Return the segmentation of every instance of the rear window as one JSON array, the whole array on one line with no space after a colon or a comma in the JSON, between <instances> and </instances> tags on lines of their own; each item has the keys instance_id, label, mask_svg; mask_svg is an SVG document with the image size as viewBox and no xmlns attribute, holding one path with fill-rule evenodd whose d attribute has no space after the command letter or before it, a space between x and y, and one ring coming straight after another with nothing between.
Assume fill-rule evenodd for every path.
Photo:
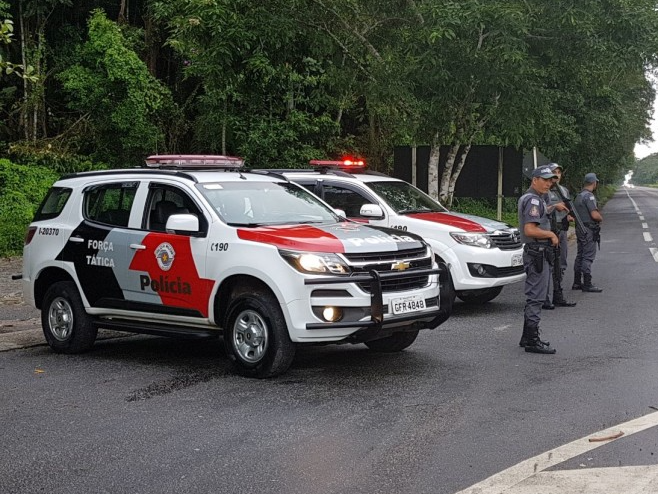
<instances>
[{"instance_id":1,"label":"rear window","mask_svg":"<svg viewBox=\"0 0 658 494\"><path fill-rule=\"evenodd\" d=\"M39 221L52 219L58 217L64 208L71 194L72 190L73 189L58 187L51 188L46 197L39 207L36 213L33 221Z\"/></svg>"}]
</instances>

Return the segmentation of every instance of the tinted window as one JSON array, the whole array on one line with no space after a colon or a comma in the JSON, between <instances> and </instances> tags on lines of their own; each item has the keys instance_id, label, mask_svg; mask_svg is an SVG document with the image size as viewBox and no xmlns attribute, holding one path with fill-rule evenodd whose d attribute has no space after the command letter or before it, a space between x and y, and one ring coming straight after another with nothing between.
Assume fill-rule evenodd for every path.
<instances>
[{"instance_id":1,"label":"tinted window","mask_svg":"<svg viewBox=\"0 0 658 494\"><path fill-rule=\"evenodd\" d=\"M57 187L52 187L35 214L34 221L46 220L58 217L61 213L72 192L73 189Z\"/></svg>"},{"instance_id":2,"label":"tinted window","mask_svg":"<svg viewBox=\"0 0 658 494\"><path fill-rule=\"evenodd\" d=\"M207 221L194 201L184 192L174 187L153 183L150 187L149 197L147 201L147 208L143 223L143 228L153 231L165 232L168 218L174 214L194 214L199 220L199 227L202 232L207 231Z\"/></svg>"},{"instance_id":3,"label":"tinted window","mask_svg":"<svg viewBox=\"0 0 658 494\"><path fill-rule=\"evenodd\" d=\"M86 219L110 225L127 227L131 209L138 186L138 182L124 182L90 187L84 192L83 214Z\"/></svg>"},{"instance_id":4,"label":"tinted window","mask_svg":"<svg viewBox=\"0 0 658 494\"><path fill-rule=\"evenodd\" d=\"M325 201L329 203L332 207L343 210L348 218L356 218L361 217L360 212L362 205L374 203L371 200L352 190L338 186L332 185L324 185L323 189Z\"/></svg>"}]
</instances>

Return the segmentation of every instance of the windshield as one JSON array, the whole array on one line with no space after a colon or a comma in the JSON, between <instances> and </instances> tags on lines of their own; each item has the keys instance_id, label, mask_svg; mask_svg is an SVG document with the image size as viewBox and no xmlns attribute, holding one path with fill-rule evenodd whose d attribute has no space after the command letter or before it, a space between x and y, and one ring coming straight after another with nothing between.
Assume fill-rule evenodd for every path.
<instances>
[{"instance_id":1,"label":"windshield","mask_svg":"<svg viewBox=\"0 0 658 494\"><path fill-rule=\"evenodd\" d=\"M241 182L208 183L198 184L199 189L222 219L231 226L259 226L283 224L295 224L336 222L340 220L337 215L317 198L304 189L292 183L258 182Z\"/></svg>"},{"instance_id":2,"label":"windshield","mask_svg":"<svg viewBox=\"0 0 658 494\"><path fill-rule=\"evenodd\" d=\"M368 186L374 190L377 194L385 200L387 204L399 214L425 212L449 212L440 203L407 182L399 181L382 181L380 182L369 182Z\"/></svg>"}]
</instances>

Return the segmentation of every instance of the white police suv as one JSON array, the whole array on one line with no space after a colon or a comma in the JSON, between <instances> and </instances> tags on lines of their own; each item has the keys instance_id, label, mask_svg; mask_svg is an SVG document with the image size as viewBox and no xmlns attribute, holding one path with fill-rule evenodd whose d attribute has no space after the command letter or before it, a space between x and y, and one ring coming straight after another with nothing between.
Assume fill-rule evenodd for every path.
<instances>
[{"instance_id":1,"label":"white police suv","mask_svg":"<svg viewBox=\"0 0 658 494\"><path fill-rule=\"evenodd\" d=\"M278 170L285 176L313 192L335 208L344 211L347 218L371 225L392 227L405 233L412 232L419 234L431 245L438 261L449 265L451 289L445 290L442 299L444 304L451 305L455 295L466 303L481 304L492 300L501 293L503 286L523 280L525 275L522 263L523 248L518 229L504 223L476 216L451 212L419 189L406 182L379 173L366 171L365 163L360 160L328 161L315 160L311 162L315 169L300 169Z\"/></svg>"},{"instance_id":2,"label":"white police suv","mask_svg":"<svg viewBox=\"0 0 658 494\"><path fill-rule=\"evenodd\" d=\"M434 328L449 316L439 305L438 267L428 244L415 234L343 220L330 207L298 185L273 174L241 171L241 159L219 156L174 156L150 156L144 168L79 173L67 176L55 183L39 208L26 234L22 279L25 299L41 310L43 330L48 343L55 352L75 353L87 350L94 344L98 327L158 335L203 337L222 335L227 352L239 373L255 377L267 377L283 373L290 365L298 343L365 343L370 349L383 352L401 351L413 343L420 329Z\"/></svg>"}]
</instances>

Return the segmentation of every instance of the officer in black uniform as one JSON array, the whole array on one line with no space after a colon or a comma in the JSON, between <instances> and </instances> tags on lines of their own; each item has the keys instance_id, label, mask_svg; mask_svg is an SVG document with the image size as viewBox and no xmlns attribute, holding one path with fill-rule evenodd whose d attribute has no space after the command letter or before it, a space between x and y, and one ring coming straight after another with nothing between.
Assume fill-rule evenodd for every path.
<instances>
[{"instance_id":1,"label":"officer in black uniform","mask_svg":"<svg viewBox=\"0 0 658 494\"><path fill-rule=\"evenodd\" d=\"M577 254L574 265L574 282L572 289L585 292L598 293L603 290L592 284L591 268L596 256L596 248L600 241L600 224L603 220L602 216L598 209L597 202L593 192L597 187L599 181L595 173L587 173L584 178L583 190L574 199L573 205L586 228L577 230Z\"/></svg>"},{"instance_id":2,"label":"officer in black uniform","mask_svg":"<svg viewBox=\"0 0 658 494\"><path fill-rule=\"evenodd\" d=\"M525 348L526 352L546 354L553 354L557 351L550 346L549 342L542 341L539 336L539 328L542 306L546 298L550 274L549 265L553 255L553 246L558 245L559 239L550 229L550 225L547 219L547 208L544 197L548 192L556 175L547 165L533 170L531 186L524 195L519 198L518 207L519 228L524 246L523 262L526 275L525 286L525 292L526 302L524 310L524 322L523 333L519 345Z\"/></svg>"},{"instance_id":3,"label":"officer in black uniform","mask_svg":"<svg viewBox=\"0 0 658 494\"><path fill-rule=\"evenodd\" d=\"M569 210L568 206L564 203L562 198L569 200L570 196L568 189L560 184L563 169L558 163L551 163L547 165L556 176L554 182L545 199L548 207L547 210L549 216L550 228L559 238L559 246L556 252L555 260L550 266L551 276L549 279L549 287L545 303L543 304L542 309L547 310L551 310L556 307L574 307L577 303L568 301L564 297L562 283L564 272L567 267L567 259L568 239L567 234L570 223ZM552 287L552 303L549 296ZM559 192L555 189L559 188Z\"/></svg>"}]
</instances>

